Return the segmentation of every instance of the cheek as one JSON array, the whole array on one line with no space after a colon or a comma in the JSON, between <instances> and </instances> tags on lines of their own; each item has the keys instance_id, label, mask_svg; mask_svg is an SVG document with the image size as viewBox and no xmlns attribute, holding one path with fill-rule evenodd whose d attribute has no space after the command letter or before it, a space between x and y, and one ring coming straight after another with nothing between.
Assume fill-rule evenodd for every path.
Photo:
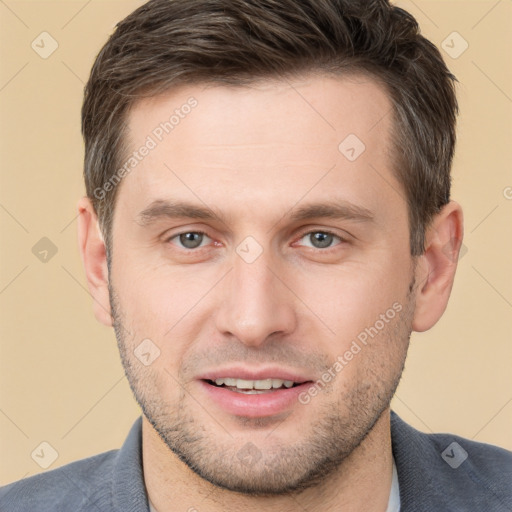
<instances>
[{"instance_id":1,"label":"cheek","mask_svg":"<svg viewBox=\"0 0 512 512\"><path fill-rule=\"evenodd\" d=\"M371 401L370 397L386 396L396 385L403 369L403 365L407 352L411 327L410 305L405 300L396 301L386 309L382 307L382 312L374 315L362 313L358 316L348 317L346 324L339 324L340 328L336 340L331 347L327 347L334 362L333 368L336 375L333 391L352 396L356 399Z\"/></svg>"},{"instance_id":2,"label":"cheek","mask_svg":"<svg viewBox=\"0 0 512 512\"><path fill-rule=\"evenodd\" d=\"M137 263L131 265L129 260L123 260L116 272L113 273L113 283L118 294L122 299L123 308L128 318L139 324L161 326L166 323L169 328L183 316L205 292L206 281L191 271L173 270L169 267Z\"/></svg>"},{"instance_id":3,"label":"cheek","mask_svg":"<svg viewBox=\"0 0 512 512\"><path fill-rule=\"evenodd\" d=\"M143 340L150 340L157 347L158 357L151 365L152 369L158 371L159 375L156 384L163 390L175 385L173 378L179 375L180 366L196 340L201 338L200 332L204 327L210 316L206 310L212 305L207 296L208 291L216 281L215 276L210 273L198 272L192 268L178 270L168 267L130 266L124 260L111 278L121 307L125 330L131 333L130 337L125 337L126 350L135 354Z\"/></svg>"},{"instance_id":4,"label":"cheek","mask_svg":"<svg viewBox=\"0 0 512 512\"><path fill-rule=\"evenodd\" d=\"M339 349L343 348L344 344L354 338L366 328L373 326L381 315L392 309L390 315L394 315L393 305L398 302L400 305L405 299L409 280L405 272L392 271L391 264L386 269L383 265L357 264L349 268L329 269L325 271L307 274L300 274L293 285L297 294L312 311L325 325L327 335L341 343Z\"/></svg>"}]
</instances>

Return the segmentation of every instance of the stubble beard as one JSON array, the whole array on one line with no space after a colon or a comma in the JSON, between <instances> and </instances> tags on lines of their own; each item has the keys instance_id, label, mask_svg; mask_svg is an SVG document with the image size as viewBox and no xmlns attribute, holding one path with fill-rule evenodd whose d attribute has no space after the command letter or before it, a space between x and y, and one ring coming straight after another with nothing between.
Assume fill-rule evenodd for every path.
<instances>
[{"instance_id":1,"label":"stubble beard","mask_svg":"<svg viewBox=\"0 0 512 512\"><path fill-rule=\"evenodd\" d=\"M410 337L414 304L413 295L409 293L404 307L389 330L380 334L387 336L386 342L398 355L394 358L392 371L384 376L381 371L389 361L375 361L363 370L368 377L351 388L342 390L336 400L320 402L323 392L332 394L333 388L324 390L311 403L315 407L314 418L309 426L302 424L296 426L303 434L299 442L292 445L286 445L286 437L280 438L280 424L276 422L275 429L268 436L266 446L258 447L251 442L251 433L257 426L257 421L245 421L249 433L242 440L230 435L215 418L208 417L208 423L198 421L191 409L199 406L182 385L180 377L162 376L144 367L134 356L124 323L124 317L113 286L109 285L112 316L118 345L126 375L135 398L147 419L170 450L196 474L217 487L252 496L290 495L324 483L337 472L342 471L344 462L365 439L389 405L401 378ZM171 386L181 389L178 398L171 403L158 392L157 379L166 379ZM249 457L239 456L245 451L249 453ZM311 407L307 404L296 407ZM281 422L286 425L286 418Z\"/></svg>"}]
</instances>

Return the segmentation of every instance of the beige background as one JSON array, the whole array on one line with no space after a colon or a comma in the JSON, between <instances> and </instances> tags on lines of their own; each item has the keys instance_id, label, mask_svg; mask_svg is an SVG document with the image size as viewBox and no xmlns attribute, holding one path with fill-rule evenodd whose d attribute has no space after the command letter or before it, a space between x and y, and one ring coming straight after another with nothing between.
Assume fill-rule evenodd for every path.
<instances>
[{"instance_id":1,"label":"beige background","mask_svg":"<svg viewBox=\"0 0 512 512\"><path fill-rule=\"evenodd\" d=\"M43 449L47 462L53 451L41 442L49 443L59 455L50 468L93 454L120 446L138 413L120 364L113 332L95 322L77 249L76 234L76 201L83 193L82 170L83 147L79 129L82 90L94 58L117 21L143 2L137 1L29 1L0 0L0 118L1 188L0 192L1 252L0 297L1 327L0 370L0 485L42 471L37 455ZM463 49L464 40L450 34L455 31L470 45L457 59L441 51L458 79L461 110L458 152L455 160L453 197L465 207L466 253L462 256L451 300L444 318L430 332L414 335L405 374L393 403L394 409L409 423L424 431L450 432L512 449L512 176L510 164L512 157L512 70L510 65L512 4L509 0L471 1L398 1L417 18L425 35L441 48L443 40L452 54ZM51 56L44 60L30 46L43 30L51 34L60 46ZM32 248L43 236L49 238L59 251L44 264L32 252Z\"/></svg>"}]
</instances>

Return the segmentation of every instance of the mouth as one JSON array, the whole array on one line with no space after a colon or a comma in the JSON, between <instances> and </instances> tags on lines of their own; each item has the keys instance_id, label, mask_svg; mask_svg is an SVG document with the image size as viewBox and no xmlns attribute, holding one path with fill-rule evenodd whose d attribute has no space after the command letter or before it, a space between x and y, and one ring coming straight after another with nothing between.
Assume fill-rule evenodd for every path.
<instances>
[{"instance_id":1,"label":"mouth","mask_svg":"<svg viewBox=\"0 0 512 512\"><path fill-rule=\"evenodd\" d=\"M220 378L213 380L205 379L205 382L213 386L227 389L233 392L247 394L263 394L275 392L276 390L288 389L299 386L305 382L295 382L291 380L284 380L275 378L271 378L256 380L250 380L228 377L226 378Z\"/></svg>"},{"instance_id":2,"label":"mouth","mask_svg":"<svg viewBox=\"0 0 512 512\"><path fill-rule=\"evenodd\" d=\"M213 407L217 407L225 413L234 416L250 418L257 418L275 416L290 412L298 403L299 394L305 391L313 384L313 380L282 370L270 370L255 372L247 371L242 369L217 371L199 378L200 389Z\"/></svg>"}]
</instances>

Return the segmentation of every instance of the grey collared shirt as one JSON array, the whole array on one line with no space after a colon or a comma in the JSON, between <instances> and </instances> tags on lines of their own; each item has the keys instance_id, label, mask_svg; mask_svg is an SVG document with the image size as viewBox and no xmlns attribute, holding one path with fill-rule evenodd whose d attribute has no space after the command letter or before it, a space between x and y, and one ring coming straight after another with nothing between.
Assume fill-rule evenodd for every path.
<instances>
[{"instance_id":1,"label":"grey collared shirt","mask_svg":"<svg viewBox=\"0 0 512 512\"><path fill-rule=\"evenodd\" d=\"M393 455L397 472L401 512L512 512L512 452L490 445L473 441L449 434L424 434L407 425L392 411L391 416L391 434ZM149 504L143 476L142 455L142 422L140 417L133 426L122 448L69 464L65 466L30 477L0 488L0 512L149 512ZM186 510L191 504L176 504Z\"/></svg>"}]
</instances>

